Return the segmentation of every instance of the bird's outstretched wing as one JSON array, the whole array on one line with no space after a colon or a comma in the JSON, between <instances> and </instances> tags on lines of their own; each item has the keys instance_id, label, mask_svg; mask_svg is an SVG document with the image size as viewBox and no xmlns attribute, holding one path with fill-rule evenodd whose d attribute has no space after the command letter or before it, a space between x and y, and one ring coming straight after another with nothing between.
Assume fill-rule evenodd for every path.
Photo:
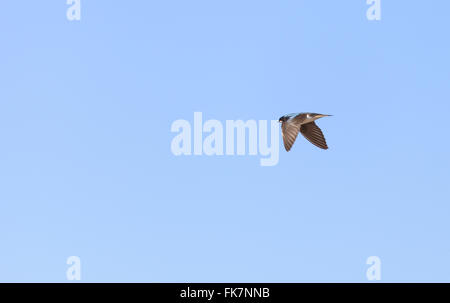
<instances>
[{"instance_id":1,"label":"bird's outstretched wing","mask_svg":"<svg viewBox=\"0 0 450 303\"><path fill-rule=\"evenodd\" d=\"M297 137L300 128L300 124L298 123L294 120L288 120L282 123L282 133L284 145L286 151L289 151L294 143Z\"/></svg>"},{"instance_id":2,"label":"bird's outstretched wing","mask_svg":"<svg viewBox=\"0 0 450 303\"><path fill-rule=\"evenodd\" d=\"M324 149L328 149L328 147L324 136L321 130L314 122L310 122L302 125L301 124L300 131L305 138L313 144L318 147Z\"/></svg>"}]
</instances>

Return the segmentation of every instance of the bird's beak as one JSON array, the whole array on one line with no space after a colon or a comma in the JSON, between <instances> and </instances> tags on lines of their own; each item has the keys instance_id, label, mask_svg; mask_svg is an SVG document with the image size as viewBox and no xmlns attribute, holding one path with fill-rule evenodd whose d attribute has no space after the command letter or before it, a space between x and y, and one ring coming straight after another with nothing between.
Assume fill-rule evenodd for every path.
<instances>
[{"instance_id":1,"label":"bird's beak","mask_svg":"<svg viewBox=\"0 0 450 303\"><path fill-rule=\"evenodd\" d=\"M333 116L331 115L320 114L316 117L319 118L326 117L329 116Z\"/></svg>"}]
</instances>

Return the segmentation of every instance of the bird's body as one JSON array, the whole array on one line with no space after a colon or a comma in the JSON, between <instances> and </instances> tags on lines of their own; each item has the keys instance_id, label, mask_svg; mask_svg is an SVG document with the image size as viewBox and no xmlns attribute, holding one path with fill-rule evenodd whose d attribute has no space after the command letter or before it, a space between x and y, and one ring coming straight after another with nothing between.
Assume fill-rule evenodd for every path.
<instances>
[{"instance_id":1,"label":"bird's body","mask_svg":"<svg viewBox=\"0 0 450 303\"><path fill-rule=\"evenodd\" d=\"M314 113L291 113L283 116L279 118L279 122L281 123L283 139L284 144L286 151L290 150L296 139L299 132L309 141L313 144L320 148L324 149L328 149L327 143L321 130L315 123L314 121L320 118L331 115L326 115Z\"/></svg>"}]
</instances>

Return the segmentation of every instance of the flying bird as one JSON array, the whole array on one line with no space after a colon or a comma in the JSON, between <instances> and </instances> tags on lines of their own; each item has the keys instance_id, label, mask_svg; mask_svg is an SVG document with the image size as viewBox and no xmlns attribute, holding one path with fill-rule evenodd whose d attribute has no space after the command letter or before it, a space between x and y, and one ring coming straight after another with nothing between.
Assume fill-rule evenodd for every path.
<instances>
[{"instance_id":1,"label":"flying bird","mask_svg":"<svg viewBox=\"0 0 450 303\"><path fill-rule=\"evenodd\" d=\"M279 121L281 124L283 140L286 151L290 150L296 139L299 132L309 141L316 146L323 149L328 149L328 147L324 136L320 128L316 125L314 121L323 117L330 116L332 115L328 115L313 113L294 113L285 115L279 118Z\"/></svg>"}]
</instances>

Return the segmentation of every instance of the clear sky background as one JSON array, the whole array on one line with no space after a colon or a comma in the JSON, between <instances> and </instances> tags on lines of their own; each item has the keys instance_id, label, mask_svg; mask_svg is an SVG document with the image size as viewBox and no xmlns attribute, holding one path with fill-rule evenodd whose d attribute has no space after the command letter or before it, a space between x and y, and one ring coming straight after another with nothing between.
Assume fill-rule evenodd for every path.
<instances>
[{"instance_id":1,"label":"clear sky background","mask_svg":"<svg viewBox=\"0 0 450 303\"><path fill-rule=\"evenodd\" d=\"M449 144L450 76L450 1L383 0L381 21L367 21L365 0L341 1L256 0L126 1L82 0L81 22L66 20L66 0L40 1L2 0L0 16L0 282L65 282L68 256L80 256L83 282L366 282L367 257L380 256L383 282L450 282L450 175ZM261 167L258 156L174 156L171 152L171 123L178 118L192 121L194 111L201 111L205 120L276 119L285 113L309 111L335 115L318 121L331 148L323 152L299 136L291 152L285 152L280 141L280 158L278 166Z\"/></svg>"}]
</instances>

